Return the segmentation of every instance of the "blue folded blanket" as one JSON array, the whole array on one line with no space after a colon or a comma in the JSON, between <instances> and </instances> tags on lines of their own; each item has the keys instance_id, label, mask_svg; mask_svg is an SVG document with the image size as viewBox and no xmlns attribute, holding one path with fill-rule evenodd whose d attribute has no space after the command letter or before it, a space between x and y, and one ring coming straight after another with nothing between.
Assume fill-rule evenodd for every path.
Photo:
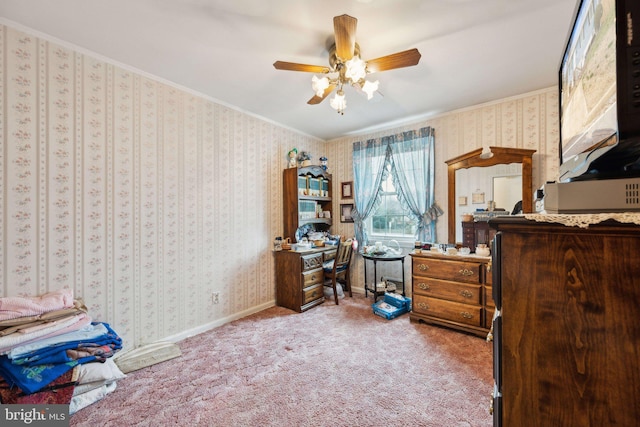
<instances>
[{"instance_id":1,"label":"blue folded blanket","mask_svg":"<svg viewBox=\"0 0 640 427\"><path fill-rule=\"evenodd\" d=\"M67 350L100 347L108 346L114 352L122 348L122 340L106 323L102 323L107 332L97 337L86 339L79 339L71 341L62 342L23 354L21 357L12 359L13 365L31 366L45 364L52 364L69 362L75 359L67 356Z\"/></svg>"},{"instance_id":2,"label":"blue folded blanket","mask_svg":"<svg viewBox=\"0 0 640 427\"><path fill-rule=\"evenodd\" d=\"M109 348L114 352L122 348L122 340L106 323L102 323L108 332L90 340L80 340L60 343L53 346L46 347L24 355L18 359L11 360L6 355L0 356L0 374L10 386L17 385L26 393L34 393L41 389L79 364L96 361L105 356L103 351L87 354L91 352L76 352L81 355L76 359L69 357L67 350L79 350L87 348Z\"/></svg>"}]
</instances>

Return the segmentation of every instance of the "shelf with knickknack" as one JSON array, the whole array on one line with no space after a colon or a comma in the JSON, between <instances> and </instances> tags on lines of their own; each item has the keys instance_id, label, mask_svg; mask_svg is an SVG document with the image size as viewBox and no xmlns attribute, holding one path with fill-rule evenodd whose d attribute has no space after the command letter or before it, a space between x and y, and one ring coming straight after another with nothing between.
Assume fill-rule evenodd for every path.
<instances>
[{"instance_id":1,"label":"shelf with knickknack","mask_svg":"<svg viewBox=\"0 0 640 427\"><path fill-rule=\"evenodd\" d=\"M331 175L321 166L306 166L302 167L291 167L283 171L283 238L293 243L300 243L300 238L305 237L311 232L329 232L332 224L332 194ZM276 304L300 312L307 310L324 302L324 276L322 264L336 254L336 250L330 246L313 248L305 251L291 250L275 251L276 289Z\"/></svg>"},{"instance_id":2,"label":"shelf with knickknack","mask_svg":"<svg viewBox=\"0 0 640 427\"><path fill-rule=\"evenodd\" d=\"M296 232L302 225L312 224L316 231L329 231L332 224L332 176L322 166L306 166L308 167L291 168L285 169L283 173L283 206L284 238L290 238L292 242L296 242Z\"/></svg>"}]
</instances>

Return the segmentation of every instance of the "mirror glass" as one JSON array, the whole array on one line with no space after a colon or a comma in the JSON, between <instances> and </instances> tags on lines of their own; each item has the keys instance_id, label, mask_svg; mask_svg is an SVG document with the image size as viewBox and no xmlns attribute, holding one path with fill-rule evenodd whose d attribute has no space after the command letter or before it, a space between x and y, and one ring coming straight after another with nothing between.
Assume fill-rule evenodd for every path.
<instances>
[{"instance_id":1,"label":"mirror glass","mask_svg":"<svg viewBox=\"0 0 640 427\"><path fill-rule=\"evenodd\" d=\"M513 212L517 203L522 200L522 194L521 190L522 186L522 175L516 175L514 176L498 176L493 178L493 198L495 203L495 207L498 208L504 207L508 211Z\"/></svg>"},{"instance_id":2,"label":"mirror glass","mask_svg":"<svg viewBox=\"0 0 640 427\"><path fill-rule=\"evenodd\" d=\"M490 202L494 202L494 210L503 210L510 213L513 209L516 203L522 200L522 163L512 163L510 164L501 164L485 167L474 167L456 170L455 189L456 210L455 223L456 230L455 237L456 242L462 242L462 214L472 214L478 210L488 210Z\"/></svg>"}]
</instances>

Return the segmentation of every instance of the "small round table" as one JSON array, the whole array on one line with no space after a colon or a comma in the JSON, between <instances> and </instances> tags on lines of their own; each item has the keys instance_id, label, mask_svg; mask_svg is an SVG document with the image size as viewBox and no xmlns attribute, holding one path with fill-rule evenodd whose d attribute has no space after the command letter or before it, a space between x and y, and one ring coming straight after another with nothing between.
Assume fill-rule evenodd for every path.
<instances>
[{"instance_id":1,"label":"small round table","mask_svg":"<svg viewBox=\"0 0 640 427\"><path fill-rule=\"evenodd\" d=\"M404 261L407 254L403 252L396 254L389 252L382 254L378 254L372 253L368 254L363 252L360 252L364 259L364 277L365 297L368 297L368 289L366 284L367 278L367 260L373 261L374 267L374 287L371 291L374 295L374 302L377 301L378 296L384 295L384 291L378 292L376 287L377 279L377 262L379 261L383 262L394 261L401 261L402 267L401 266L402 274L402 295L405 296L405 282Z\"/></svg>"}]
</instances>

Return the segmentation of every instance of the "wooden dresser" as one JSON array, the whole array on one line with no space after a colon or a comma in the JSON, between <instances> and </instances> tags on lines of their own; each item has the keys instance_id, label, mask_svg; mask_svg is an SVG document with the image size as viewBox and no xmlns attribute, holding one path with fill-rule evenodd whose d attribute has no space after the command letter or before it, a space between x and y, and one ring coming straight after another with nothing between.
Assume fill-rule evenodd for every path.
<instances>
[{"instance_id":1,"label":"wooden dresser","mask_svg":"<svg viewBox=\"0 0 640 427\"><path fill-rule=\"evenodd\" d=\"M289 251L274 251L276 278L276 304L298 312L302 312L324 302L324 291L323 287L324 275L322 267L323 262L334 257L336 253L336 248L325 247L303 252Z\"/></svg>"},{"instance_id":2,"label":"wooden dresser","mask_svg":"<svg viewBox=\"0 0 640 427\"><path fill-rule=\"evenodd\" d=\"M498 231L494 241L493 265L494 275L494 296L499 313L494 322L494 426L640 426L640 240L640 226L611 221L582 228L515 218L499 218L488 223Z\"/></svg>"},{"instance_id":3,"label":"wooden dresser","mask_svg":"<svg viewBox=\"0 0 640 427\"><path fill-rule=\"evenodd\" d=\"M412 254L412 310L409 317L413 321L422 321L448 327L482 336L486 336L489 330L493 313L493 307L490 284L486 280L491 258L472 255L465 256L455 255L448 255L430 252L426 252L419 254Z\"/></svg>"}]
</instances>

